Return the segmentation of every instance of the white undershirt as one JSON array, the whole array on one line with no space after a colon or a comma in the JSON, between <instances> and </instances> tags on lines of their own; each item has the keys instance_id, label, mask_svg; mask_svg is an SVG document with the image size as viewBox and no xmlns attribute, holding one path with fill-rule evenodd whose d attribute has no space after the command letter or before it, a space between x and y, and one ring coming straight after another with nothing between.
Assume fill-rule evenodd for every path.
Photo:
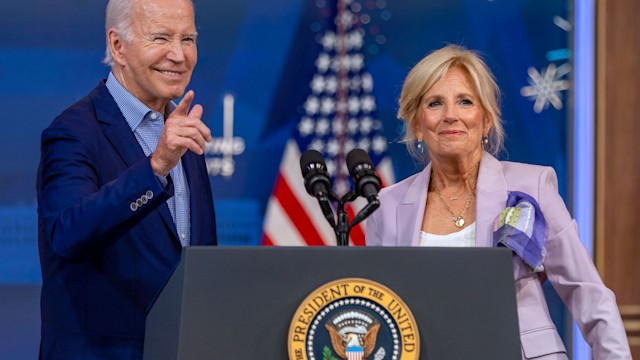
<instances>
[{"instance_id":1,"label":"white undershirt","mask_svg":"<svg viewBox=\"0 0 640 360\"><path fill-rule=\"evenodd\" d=\"M475 247L476 222L457 232L445 235L438 235L427 233L421 230L420 239L420 246L425 247Z\"/></svg>"}]
</instances>

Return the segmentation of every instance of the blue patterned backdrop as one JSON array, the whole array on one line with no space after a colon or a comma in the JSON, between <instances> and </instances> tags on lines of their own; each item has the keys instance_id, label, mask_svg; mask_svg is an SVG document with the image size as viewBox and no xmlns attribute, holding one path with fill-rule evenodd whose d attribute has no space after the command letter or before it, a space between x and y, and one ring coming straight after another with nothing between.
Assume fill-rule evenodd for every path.
<instances>
[{"instance_id":1,"label":"blue patterned backdrop","mask_svg":"<svg viewBox=\"0 0 640 360\"><path fill-rule=\"evenodd\" d=\"M448 43L460 44L480 51L495 74L503 93L503 116L508 137L502 158L554 166L559 176L562 195L566 197L568 180L568 117L571 70L571 1L543 0L353 0L348 2L352 10L360 15L366 31L364 50L366 68L373 76L378 118L383 122L397 180L418 171L403 145L397 142L403 128L395 116L402 81L409 69L427 53ZM317 40L327 23L328 0L218 0L195 1L199 36L199 62L190 85L205 110L204 118L216 138L207 153L219 225L219 238L226 244L259 244L265 207L274 184L285 143L292 133L314 70L314 60L320 48ZM36 234L35 174L39 157L39 134L57 114L91 90L109 71L101 62L104 51L104 1L67 0L63 1L23 0L2 3L0 28L0 108L3 116L0 125L2 167L0 171L0 284L36 284L40 282ZM225 117L228 130L222 130Z\"/></svg>"},{"instance_id":2,"label":"blue patterned backdrop","mask_svg":"<svg viewBox=\"0 0 640 360\"><path fill-rule=\"evenodd\" d=\"M265 206L273 186L286 140L290 137L314 69L314 61L320 46L316 40L326 24L329 5L325 0L308 1L276 0L218 0L214 2L196 2L199 33L199 62L191 82L198 101L205 106L204 116L216 139L210 148L208 158L222 241L231 244L259 244ZM396 142L403 129L395 117L402 80L412 65L429 52L448 43L461 44L481 52L494 72L503 93L503 113L508 137L503 158L553 166L559 174L562 195L566 194L567 174L567 80L571 78L569 43L571 27L569 1L542 0L396 1L353 0L351 4L365 20L365 66L373 76L378 118L383 121L397 180L418 171L402 145ZM53 3L37 0L3 3L1 30L4 39L0 47L0 105L4 118L0 123L2 166L0 173L0 282L40 282L36 253L35 173L39 156L39 136L42 129L63 109L87 93L109 70L100 63L104 50L103 16L105 1L65 1ZM233 105L227 108L227 117L233 120L231 137L223 137L224 94L232 95Z\"/></svg>"}]
</instances>

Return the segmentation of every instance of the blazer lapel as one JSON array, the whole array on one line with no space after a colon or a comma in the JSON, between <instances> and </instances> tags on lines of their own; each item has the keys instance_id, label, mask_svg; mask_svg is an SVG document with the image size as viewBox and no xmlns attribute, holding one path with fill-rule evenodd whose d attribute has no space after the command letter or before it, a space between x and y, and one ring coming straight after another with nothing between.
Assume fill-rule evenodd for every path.
<instances>
[{"instance_id":1,"label":"blazer lapel","mask_svg":"<svg viewBox=\"0 0 640 360\"><path fill-rule=\"evenodd\" d=\"M430 179L431 167L430 162L417 177L413 181L397 209L397 215L396 224L398 237L396 242L400 246L419 246L420 232L426 204L428 188Z\"/></svg>"},{"instance_id":2,"label":"blazer lapel","mask_svg":"<svg viewBox=\"0 0 640 360\"><path fill-rule=\"evenodd\" d=\"M479 170L476 197L476 247L493 247L493 225L494 221L499 214L505 207L508 194L507 184L502 169L501 163L491 155L485 152L482 157Z\"/></svg>"},{"instance_id":3,"label":"blazer lapel","mask_svg":"<svg viewBox=\"0 0 640 360\"><path fill-rule=\"evenodd\" d=\"M104 81L101 81L98 87L92 92L90 96L95 107L97 120L104 125L102 127L105 136L111 143L115 152L122 158L127 167L132 166L146 157L129 125L124 118L113 98L106 87ZM161 205L158 209L162 219L171 231L175 240L179 242L177 234L177 230L167 204L166 203Z\"/></svg>"}]
</instances>

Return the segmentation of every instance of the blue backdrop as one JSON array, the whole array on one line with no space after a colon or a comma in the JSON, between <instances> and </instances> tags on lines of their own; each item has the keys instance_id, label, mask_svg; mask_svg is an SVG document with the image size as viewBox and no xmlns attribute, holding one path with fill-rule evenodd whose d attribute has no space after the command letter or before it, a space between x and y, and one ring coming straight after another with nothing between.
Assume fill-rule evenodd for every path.
<instances>
[{"instance_id":1,"label":"blue backdrop","mask_svg":"<svg viewBox=\"0 0 640 360\"><path fill-rule=\"evenodd\" d=\"M225 244L256 244L260 242L265 207L272 190L286 141L290 138L308 90L319 48L317 40L328 22L328 0L218 0L195 2L199 35L199 62L190 85L205 110L204 117L215 138L207 154L219 225L219 239ZM383 123L397 180L418 171L403 144L397 143L403 129L395 116L402 81L411 67L427 53L448 43L461 44L480 51L495 74L503 95L503 115L507 135L505 159L553 166L558 172L562 196L567 196L568 98L571 76L571 2L567 0L406 0L402 1L352 0L348 6L361 16L365 32L365 65L373 77L378 117ZM3 115L0 124L0 152L2 159L0 173L0 284L39 284L40 278L37 250L35 176L39 157L39 135L57 114L91 90L110 70L100 62L104 53L104 1L67 0L63 1L23 0L2 2L0 28L0 107Z\"/></svg>"}]
</instances>

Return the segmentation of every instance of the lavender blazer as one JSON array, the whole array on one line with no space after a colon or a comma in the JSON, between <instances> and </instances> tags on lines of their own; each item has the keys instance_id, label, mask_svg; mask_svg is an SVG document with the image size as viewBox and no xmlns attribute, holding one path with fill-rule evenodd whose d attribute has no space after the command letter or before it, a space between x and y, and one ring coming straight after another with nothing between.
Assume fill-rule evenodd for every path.
<instances>
[{"instance_id":1,"label":"lavender blazer","mask_svg":"<svg viewBox=\"0 0 640 360\"><path fill-rule=\"evenodd\" d=\"M509 191L520 191L528 194L537 200L548 224L547 254L543 264L546 276L571 313L592 349L594 359L631 359L630 351L614 294L603 283L588 253L579 240L576 222L572 218L557 190L557 177L553 168L497 160L487 153L483 153L480 165L476 197L476 247L492 247L493 222L505 205ZM380 191L381 206L368 220L366 226L366 244L372 246L419 246L419 238L427 197L431 168L430 163L423 171ZM542 287L537 273L531 272L521 259L514 255L513 265L523 357L534 358L545 356L553 357L566 351L549 314Z\"/></svg>"}]
</instances>

